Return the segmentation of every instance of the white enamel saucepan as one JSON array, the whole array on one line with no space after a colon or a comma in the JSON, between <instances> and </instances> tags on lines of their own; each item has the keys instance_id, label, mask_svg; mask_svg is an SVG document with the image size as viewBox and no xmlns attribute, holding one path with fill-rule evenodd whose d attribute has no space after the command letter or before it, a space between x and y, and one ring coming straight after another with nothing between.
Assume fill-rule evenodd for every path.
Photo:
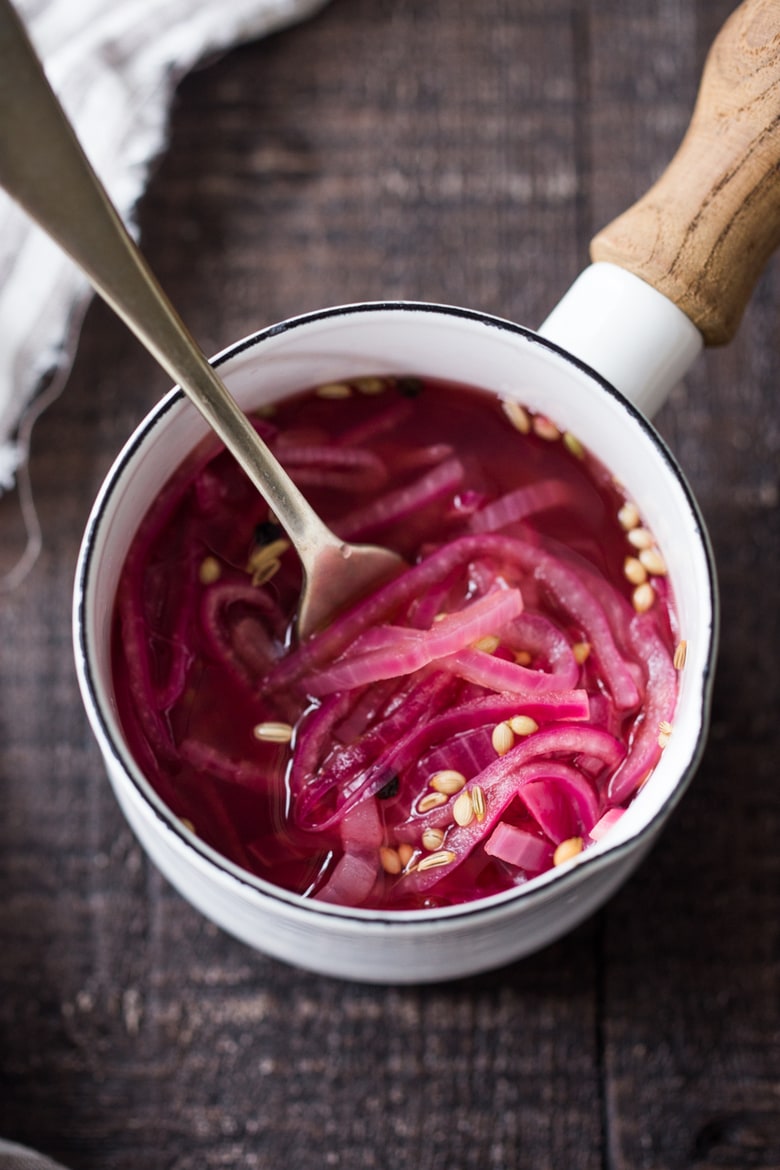
<instances>
[{"instance_id":1,"label":"white enamel saucepan","mask_svg":"<svg viewBox=\"0 0 780 1170\"><path fill-rule=\"evenodd\" d=\"M605 901L645 856L680 798L701 756L707 724L717 632L716 586L712 560L699 510L672 456L646 420L706 344L723 343L733 334L759 271L780 238L778 167L780 163L780 0L749 0L728 21L711 52L690 130L666 174L642 200L595 239L591 264L538 332L460 308L412 303L350 305L293 319L240 341L213 360L242 407L253 408L321 382L371 374L413 374L473 384L542 412L579 438L615 475L646 517L668 564L682 636L687 644L673 735L655 771L612 832L577 858L509 893L446 909L385 913L313 903L251 876L207 847L165 808L129 751L118 719L112 684L110 618L122 563L140 519L176 465L206 435L206 423L176 388L155 408L131 437L103 484L89 521L79 561L74 604L75 654L84 703L119 802L148 854L186 898L223 928L263 952L321 973L377 982L431 981L457 977L498 966L533 951L571 929Z\"/></svg>"}]
</instances>

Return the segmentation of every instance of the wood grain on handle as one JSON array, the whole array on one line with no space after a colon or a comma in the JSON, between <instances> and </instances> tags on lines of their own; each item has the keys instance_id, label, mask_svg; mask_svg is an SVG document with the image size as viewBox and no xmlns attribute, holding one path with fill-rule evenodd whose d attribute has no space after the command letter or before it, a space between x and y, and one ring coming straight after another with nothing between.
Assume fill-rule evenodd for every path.
<instances>
[{"instance_id":1,"label":"wood grain on handle","mask_svg":"<svg viewBox=\"0 0 780 1170\"><path fill-rule=\"evenodd\" d=\"M780 241L780 0L746 0L725 23L708 55L694 112L681 146L664 173L644 197L595 236L590 247L593 260L612 262L634 273L672 300L699 328L707 345L723 344L732 338L763 266Z\"/></svg>"}]
</instances>

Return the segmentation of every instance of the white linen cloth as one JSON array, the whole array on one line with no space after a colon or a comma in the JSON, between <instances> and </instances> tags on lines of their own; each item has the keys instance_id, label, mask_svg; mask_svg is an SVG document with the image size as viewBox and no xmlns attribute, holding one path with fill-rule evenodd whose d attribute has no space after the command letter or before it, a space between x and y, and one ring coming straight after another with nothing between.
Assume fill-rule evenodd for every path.
<instances>
[{"instance_id":1,"label":"white linen cloth","mask_svg":"<svg viewBox=\"0 0 780 1170\"><path fill-rule=\"evenodd\" d=\"M144 187L149 163L164 147L169 104L176 83L196 63L215 52L268 33L315 12L326 0L13 0L42 59L51 83L72 121L90 159L126 223L132 228L132 211ZM63 384L74 353L83 313L90 296L86 281L47 236L0 189L0 494L11 487L26 458L31 419ZM30 408L44 376L56 370L54 381Z\"/></svg>"}]
</instances>

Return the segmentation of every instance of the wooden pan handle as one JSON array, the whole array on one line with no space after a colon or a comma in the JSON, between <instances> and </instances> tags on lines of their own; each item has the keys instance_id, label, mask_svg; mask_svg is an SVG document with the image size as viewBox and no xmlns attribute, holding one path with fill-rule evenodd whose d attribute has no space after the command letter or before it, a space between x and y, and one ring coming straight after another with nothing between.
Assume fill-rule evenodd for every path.
<instances>
[{"instance_id":1,"label":"wooden pan handle","mask_svg":"<svg viewBox=\"0 0 780 1170\"><path fill-rule=\"evenodd\" d=\"M611 262L637 275L671 300L696 324L708 346L726 343L733 337L761 270L780 241L780 0L746 0L725 23L708 55L693 116L680 148L663 174L645 196L595 236L591 245L592 260Z\"/></svg>"}]
</instances>

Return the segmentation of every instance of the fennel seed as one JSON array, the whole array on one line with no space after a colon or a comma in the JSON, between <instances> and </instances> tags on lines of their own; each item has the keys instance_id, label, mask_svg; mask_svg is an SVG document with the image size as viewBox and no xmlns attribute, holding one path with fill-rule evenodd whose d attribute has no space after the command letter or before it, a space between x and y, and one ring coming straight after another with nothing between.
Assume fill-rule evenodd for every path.
<instances>
[{"instance_id":1,"label":"fennel seed","mask_svg":"<svg viewBox=\"0 0 780 1170\"><path fill-rule=\"evenodd\" d=\"M399 874L403 867L401 859L397 850L389 846L385 846L379 849L380 864L384 872L392 876Z\"/></svg>"},{"instance_id":2,"label":"fennel seed","mask_svg":"<svg viewBox=\"0 0 780 1170\"><path fill-rule=\"evenodd\" d=\"M581 460L584 459L585 451L581 442L572 433L567 431L563 435L563 441L565 446L574 457Z\"/></svg>"},{"instance_id":3,"label":"fennel seed","mask_svg":"<svg viewBox=\"0 0 780 1170\"><path fill-rule=\"evenodd\" d=\"M534 433L544 440L550 442L558 441L561 437L561 433L557 426L549 419L545 416L541 415L535 415L533 421L533 429Z\"/></svg>"},{"instance_id":4,"label":"fennel seed","mask_svg":"<svg viewBox=\"0 0 780 1170\"><path fill-rule=\"evenodd\" d=\"M590 643L585 641L577 642L572 645L572 653L578 665L583 665L590 655L591 649Z\"/></svg>"},{"instance_id":5,"label":"fennel seed","mask_svg":"<svg viewBox=\"0 0 780 1170\"><path fill-rule=\"evenodd\" d=\"M344 399L352 395L352 389L347 383L337 382L322 384L315 391L317 397L328 399Z\"/></svg>"},{"instance_id":6,"label":"fennel seed","mask_svg":"<svg viewBox=\"0 0 780 1170\"><path fill-rule=\"evenodd\" d=\"M514 732L507 722L503 722L496 725L493 730L491 738L492 745L498 756L503 756L514 746L515 740Z\"/></svg>"},{"instance_id":7,"label":"fennel seed","mask_svg":"<svg viewBox=\"0 0 780 1170\"><path fill-rule=\"evenodd\" d=\"M453 805L452 812L453 818L457 825L461 827L465 827L471 823L475 816L475 812L470 792L465 790L458 795Z\"/></svg>"},{"instance_id":8,"label":"fennel seed","mask_svg":"<svg viewBox=\"0 0 780 1170\"><path fill-rule=\"evenodd\" d=\"M421 872L427 870L444 866L449 864L456 859L456 854L450 850L440 850L440 851L430 854L419 861L416 868Z\"/></svg>"},{"instance_id":9,"label":"fennel seed","mask_svg":"<svg viewBox=\"0 0 780 1170\"><path fill-rule=\"evenodd\" d=\"M512 400L505 400L501 402L502 409L509 421L516 430L523 434L529 434L531 429L531 421L528 413L523 406Z\"/></svg>"},{"instance_id":10,"label":"fennel seed","mask_svg":"<svg viewBox=\"0 0 780 1170\"><path fill-rule=\"evenodd\" d=\"M655 546L650 548L642 549L639 554L639 560L648 573L654 576L662 576L666 575L667 569L665 561L659 550Z\"/></svg>"},{"instance_id":11,"label":"fennel seed","mask_svg":"<svg viewBox=\"0 0 780 1170\"><path fill-rule=\"evenodd\" d=\"M438 793L444 794L448 796L453 795L461 791L464 787L466 783L466 777L460 772L450 769L446 769L437 772L429 779L429 787Z\"/></svg>"},{"instance_id":12,"label":"fennel seed","mask_svg":"<svg viewBox=\"0 0 780 1170\"><path fill-rule=\"evenodd\" d=\"M290 743L293 735L293 727L289 723L272 721L267 721L256 725L253 730L254 737L262 742L282 744Z\"/></svg>"},{"instance_id":13,"label":"fennel seed","mask_svg":"<svg viewBox=\"0 0 780 1170\"><path fill-rule=\"evenodd\" d=\"M370 377L362 377L355 380L354 384L360 393L368 396L377 395L383 392L386 388L387 384L385 379L378 377Z\"/></svg>"},{"instance_id":14,"label":"fennel seed","mask_svg":"<svg viewBox=\"0 0 780 1170\"><path fill-rule=\"evenodd\" d=\"M647 612L653 606L656 596L653 586L648 581L643 584L638 585L632 595L632 599L635 610L639 613Z\"/></svg>"},{"instance_id":15,"label":"fennel seed","mask_svg":"<svg viewBox=\"0 0 780 1170\"><path fill-rule=\"evenodd\" d=\"M415 850L413 846L407 842L403 842L396 848L404 870L407 870L415 855Z\"/></svg>"},{"instance_id":16,"label":"fennel seed","mask_svg":"<svg viewBox=\"0 0 780 1170\"><path fill-rule=\"evenodd\" d=\"M554 853L553 860L553 865L558 866L580 854L583 848L583 839L580 837L573 837L560 842Z\"/></svg>"},{"instance_id":17,"label":"fennel seed","mask_svg":"<svg viewBox=\"0 0 780 1170\"><path fill-rule=\"evenodd\" d=\"M428 827L423 833L421 838L423 847L432 852L440 849L445 835L443 830L438 828Z\"/></svg>"},{"instance_id":18,"label":"fennel seed","mask_svg":"<svg viewBox=\"0 0 780 1170\"><path fill-rule=\"evenodd\" d=\"M214 584L221 577L221 566L217 558L211 555L207 555L200 564L198 573L200 582L204 585Z\"/></svg>"},{"instance_id":19,"label":"fennel seed","mask_svg":"<svg viewBox=\"0 0 780 1170\"><path fill-rule=\"evenodd\" d=\"M624 559L623 571L626 578L632 585L641 585L647 580L648 572L641 559L633 556L629 556Z\"/></svg>"},{"instance_id":20,"label":"fennel seed","mask_svg":"<svg viewBox=\"0 0 780 1170\"><path fill-rule=\"evenodd\" d=\"M447 803L448 798L446 794L437 791L433 791L421 797L417 804L417 812L423 814L428 812Z\"/></svg>"},{"instance_id":21,"label":"fennel seed","mask_svg":"<svg viewBox=\"0 0 780 1170\"><path fill-rule=\"evenodd\" d=\"M618 521L625 531L633 530L639 525L640 517L639 512L635 504L631 501L626 501L618 512Z\"/></svg>"},{"instance_id":22,"label":"fennel seed","mask_svg":"<svg viewBox=\"0 0 780 1170\"><path fill-rule=\"evenodd\" d=\"M485 635L479 639L473 644L472 648L492 655L500 644L500 639L494 635Z\"/></svg>"},{"instance_id":23,"label":"fennel seed","mask_svg":"<svg viewBox=\"0 0 780 1170\"><path fill-rule=\"evenodd\" d=\"M634 548L640 550L650 548L655 543L651 532L646 527L636 527L627 532L627 538Z\"/></svg>"},{"instance_id":24,"label":"fennel seed","mask_svg":"<svg viewBox=\"0 0 780 1170\"><path fill-rule=\"evenodd\" d=\"M529 716L523 715L518 715L508 719L508 726L513 733L520 736L528 736L539 730L539 726L536 720Z\"/></svg>"}]
</instances>

